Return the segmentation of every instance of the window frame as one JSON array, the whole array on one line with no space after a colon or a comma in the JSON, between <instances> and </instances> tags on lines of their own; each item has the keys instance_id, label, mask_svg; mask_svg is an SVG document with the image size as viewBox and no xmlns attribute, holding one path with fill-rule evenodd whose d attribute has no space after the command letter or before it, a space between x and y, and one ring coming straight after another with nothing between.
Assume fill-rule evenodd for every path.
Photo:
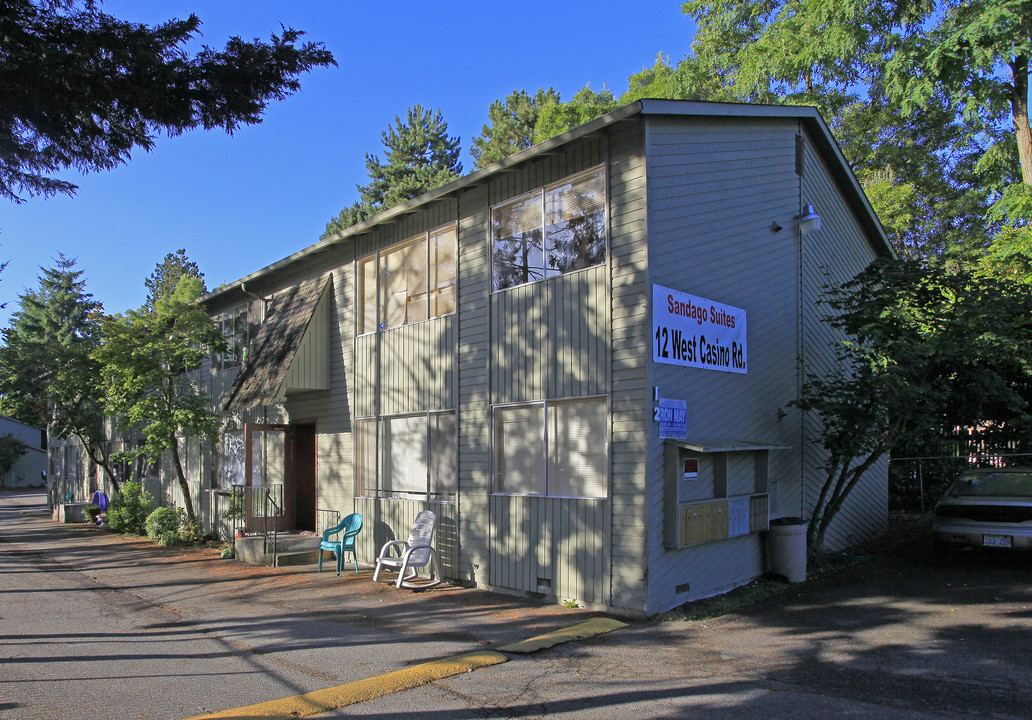
<instances>
[{"instance_id":1,"label":"window frame","mask_svg":"<svg viewBox=\"0 0 1032 720\"><path fill-rule=\"evenodd\" d=\"M609 498L612 475L612 437L611 404L609 395L590 395L492 405L490 442L491 464L491 494L499 496L520 497L542 497L562 499L574 499L605 500ZM553 486L550 478L551 454L551 437L549 433L549 409L558 406L591 401L600 401L604 409L606 448L604 464L604 471L601 484L604 488L604 495L573 494L557 494L552 492ZM540 407L539 419L541 423L542 449L539 468L544 477L543 483L544 492L516 492L500 490L497 426L500 410Z\"/></svg>"},{"instance_id":2,"label":"window frame","mask_svg":"<svg viewBox=\"0 0 1032 720\"><path fill-rule=\"evenodd\" d=\"M366 461L360 456L368 439L356 437L354 444L354 497L367 499L412 500L425 502L456 503L458 499L458 425L456 409L446 409L363 417L355 419L355 427L371 424L374 435L371 443L374 456L372 463ZM426 453L423 459L426 475L424 491L405 490L388 492L384 490L386 457L385 427L391 420L404 420L414 418L424 419ZM454 428L453 443L446 453L434 455L434 443L432 435L435 429L433 422L435 418L451 416ZM440 481L435 482L435 469L440 463L440 458L448 456L455 474L452 483L442 493ZM368 464L374 474L372 486L359 474L365 470Z\"/></svg>"},{"instance_id":3,"label":"window frame","mask_svg":"<svg viewBox=\"0 0 1032 720\"><path fill-rule=\"evenodd\" d=\"M458 284L458 222L450 222L416 234L356 258L354 265L356 294L355 317L355 336L359 337L385 331L455 314L457 310ZM386 289L383 282L383 259L385 255L402 250L407 244L424 242L424 275L422 284L424 309L423 317L396 325L385 326ZM448 283L440 285L432 246L433 239L450 231L453 238L452 254L454 270L450 285L453 290L452 310L434 314L435 301L440 295L442 288L450 287ZM374 301L374 311L371 315L366 308L369 291L365 285L367 281L364 271L365 263L373 261L375 284L372 294ZM438 279L438 287L430 286L433 279ZM372 330L365 327L367 321L372 325Z\"/></svg>"},{"instance_id":4,"label":"window frame","mask_svg":"<svg viewBox=\"0 0 1032 720\"><path fill-rule=\"evenodd\" d=\"M258 322L254 317L257 313L253 313L251 301L227 309L215 315L212 320L218 323L220 332L227 345L226 352L211 352L211 364L213 371L220 372L241 367L246 357L249 346L256 333ZM237 336L237 322L243 317L245 328L243 340ZM231 318L233 322L233 329L227 334L227 322ZM228 356L234 359L227 364Z\"/></svg>"},{"instance_id":5,"label":"window frame","mask_svg":"<svg viewBox=\"0 0 1032 720\"><path fill-rule=\"evenodd\" d=\"M540 186L532 190L491 205L488 235L490 266L491 292L496 293L528 285L603 265L609 262L611 256L609 222L610 215L608 175L606 164L600 164L565 177L555 182ZM570 270L562 271L550 271L546 264L548 254L546 245L549 237L546 199L548 194L565 185L572 184L595 174L600 175L602 186L602 197L601 210L603 214L602 225L604 258L601 262ZM541 235L542 277L499 287L496 275L496 243L498 239L494 235L495 213L501 208L523 202L535 196L537 199L540 221L536 228Z\"/></svg>"}]
</instances>

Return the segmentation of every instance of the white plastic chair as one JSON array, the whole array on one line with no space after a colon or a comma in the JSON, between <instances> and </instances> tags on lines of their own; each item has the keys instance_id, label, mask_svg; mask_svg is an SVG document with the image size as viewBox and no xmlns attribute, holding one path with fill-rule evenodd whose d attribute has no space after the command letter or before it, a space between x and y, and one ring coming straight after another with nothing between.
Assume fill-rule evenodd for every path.
<instances>
[{"instance_id":1,"label":"white plastic chair","mask_svg":"<svg viewBox=\"0 0 1032 720\"><path fill-rule=\"evenodd\" d=\"M399 588L418 590L433 587L443 582L441 575L436 550L431 546L436 524L436 516L432 511L424 510L417 515L407 541L392 541L383 545L377 559L373 578L374 582L379 580L379 572L385 567L399 572L395 585ZM415 583L411 582L419 575L418 570L426 567L432 565L429 582ZM390 556L392 548L396 548L400 556Z\"/></svg>"}]
</instances>

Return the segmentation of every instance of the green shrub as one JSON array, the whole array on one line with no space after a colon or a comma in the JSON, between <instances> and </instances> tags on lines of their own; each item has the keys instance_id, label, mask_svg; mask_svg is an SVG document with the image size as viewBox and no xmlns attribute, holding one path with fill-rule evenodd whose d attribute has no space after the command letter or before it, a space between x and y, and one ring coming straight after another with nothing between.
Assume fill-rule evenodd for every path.
<instances>
[{"instance_id":1,"label":"green shrub","mask_svg":"<svg viewBox=\"0 0 1032 720\"><path fill-rule=\"evenodd\" d=\"M181 539L178 531L172 530L168 530L160 534L159 543L164 546L173 546L180 543Z\"/></svg>"},{"instance_id":2,"label":"green shrub","mask_svg":"<svg viewBox=\"0 0 1032 720\"><path fill-rule=\"evenodd\" d=\"M201 542L204 538L202 531L199 524L196 520L184 519L179 532L182 542L189 544L196 544Z\"/></svg>"},{"instance_id":3,"label":"green shrub","mask_svg":"<svg viewBox=\"0 0 1032 720\"><path fill-rule=\"evenodd\" d=\"M146 519L152 505L152 496L144 489L140 483L130 481L123 484L120 490L113 495L108 513L108 525L114 530L131 534L142 535L146 533Z\"/></svg>"},{"instance_id":4,"label":"green shrub","mask_svg":"<svg viewBox=\"0 0 1032 720\"><path fill-rule=\"evenodd\" d=\"M165 534L170 532L178 534L182 521L183 511L181 510L169 507L159 507L149 514L146 520L146 530L148 537L155 538L162 538Z\"/></svg>"},{"instance_id":5,"label":"green shrub","mask_svg":"<svg viewBox=\"0 0 1032 720\"><path fill-rule=\"evenodd\" d=\"M103 510L97 505L90 504L83 507L83 513L85 517L85 522L92 524L96 524L97 518Z\"/></svg>"}]
</instances>

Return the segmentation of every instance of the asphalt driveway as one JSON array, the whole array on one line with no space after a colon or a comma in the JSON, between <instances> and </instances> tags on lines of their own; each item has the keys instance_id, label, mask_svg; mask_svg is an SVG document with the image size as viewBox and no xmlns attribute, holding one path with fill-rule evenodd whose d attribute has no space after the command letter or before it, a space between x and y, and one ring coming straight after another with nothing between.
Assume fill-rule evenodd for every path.
<instances>
[{"instance_id":1,"label":"asphalt driveway","mask_svg":"<svg viewBox=\"0 0 1032 720\"><path fill-rule=\"evenodd\" d=\"M177 718L316 690L472 650L486 650L585 620L595 614L459 588L445 588L416 594L369 582L370 570L340 578L308 568L272 570L217 559L211 551L179 551L82 527L55 525L29 495L0 493L0 561L16 575L0 579L0 719L67 717L70 706L57 698L76 698L80 717ZM325 713L322 717L424 718L542 717L559 718L830 718L1029 718L1032 705L1032 559L1019 555L965 555L943 566L933 558L925 523L900 522L884 540L864 551L869 557L838 563L817 579L789 588L759 604L714 620L631 622L627 628L545 650ZM135 672L131 645L119 646L120 674L92 670L89 638L77 656L82 668L48 662L48 647L60 647L44 618L34 627L12 628L15 604L47 592L59 594L62 605L84 601L120 608L131 617L131 632L112 629L103 642L119 632L158 633L177 640L194 633L222 650L200 647L185 659L166 647L169 678ZM121 697L117 712L90 704L90 677L105 677L104 695ZM156 706L150 684L188 683L194 691ZM60 574L70 587L10 591L13 578L45 577L50 583ZM228 670L213 683L209 664ZM134 696L149 698L148 707L134 706Z\"/></svg>"}]
</instances>

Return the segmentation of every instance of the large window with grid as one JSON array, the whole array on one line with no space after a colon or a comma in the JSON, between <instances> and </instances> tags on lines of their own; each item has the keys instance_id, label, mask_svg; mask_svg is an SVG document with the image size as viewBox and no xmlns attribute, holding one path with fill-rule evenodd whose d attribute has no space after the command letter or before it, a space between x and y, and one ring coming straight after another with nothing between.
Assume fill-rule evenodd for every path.
<instances>
[{"instance_id":1,"label":"large window with grid","mask_svg":"<svg viewBox=\"0 0 1032 720\"><path fill-rule=\"evenodd\" d=\"M446 227L418 235L359 260L356 274L358 285L357 333L364 334L397 327L456 312L456 232L454 224Z\"/></svg>"},{"instance_id":2,"label":"large window with grid","mask_svg":"<svg viewBox=\"0 0 1032 720\"><path fill-rule=\"evenodd\" d=\"M608 494L609 441L607 401L605 396L495 407L493 417L494 467L494 492L499 494L532 495L584 498L604 498Z\"/></svg>"},{"instance_id":3,"label":"large window with grid","mask_svg":"<svg viewBox=\"0 0 1032 720\"><path fill-rule=\"evenodd\" d=\"M247 349L257 320L248 303L216 316L215 321L220 327L226 343L226 348L224 352L212 354L212 368L217 371L224 370L240 366L246 357Z\"/></svg>"},{"instance_id":4,"label":"large window with grid","mask_svg":"<svg viewBox=\"0 0 1032 720\"><path fill-rule=\"evenodd\" d=\"M379 497L447 501L454 501L457 487L457 439L456 416L454 411L447 411L357 419L355 425L356 467L356 497Z\"/></svg>"},{"instance_id":5,"label":"large window with grid","mask_svg":"<svg viewBox=\"0 0 1032 720\"><path fill-rule=\"evenodd\" d=\"M494 289L499 290L524 284L604 263L606 259L606 201L604 168L596 168L492 208L492 268Z\"/></svg>"}]
</instances>

